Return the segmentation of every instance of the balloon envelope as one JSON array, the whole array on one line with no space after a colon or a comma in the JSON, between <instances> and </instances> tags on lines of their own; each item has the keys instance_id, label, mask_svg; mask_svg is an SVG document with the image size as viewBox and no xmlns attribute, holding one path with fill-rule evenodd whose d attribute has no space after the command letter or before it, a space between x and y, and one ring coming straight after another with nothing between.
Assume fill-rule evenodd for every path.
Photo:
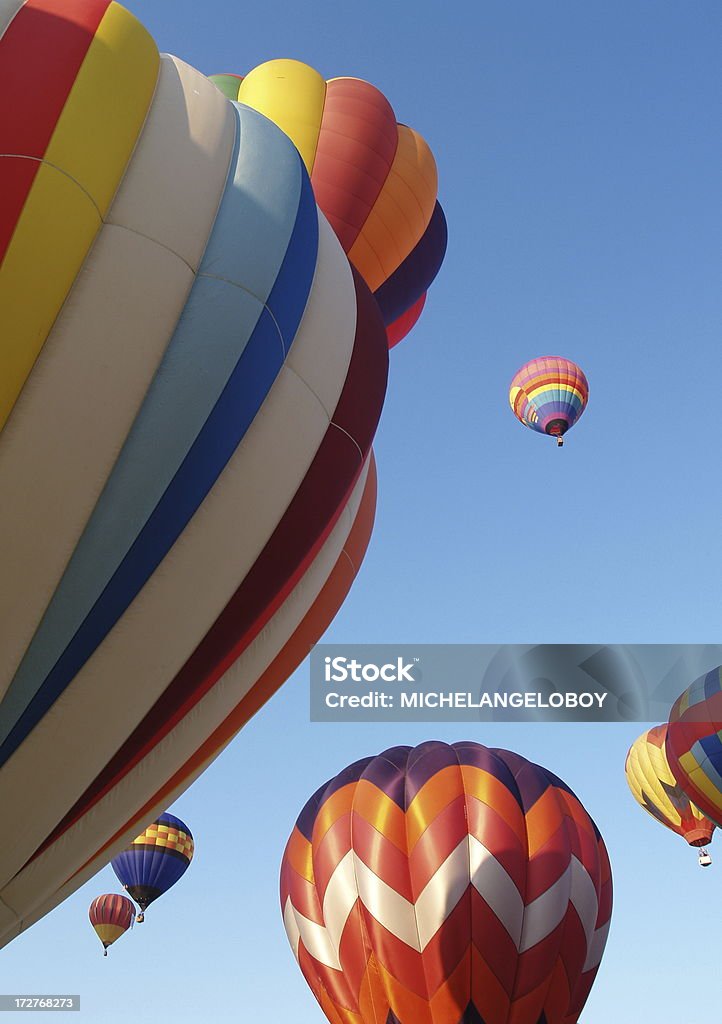
<instances>
[{"instance_id":1,"label":"balloon envelope","mask_svg":"<svg viewBox=\"0 0 722 1024\"><path fill-rule=\"evenodd\" d=\"M135 914L134 906L127 897L117 894L105 894L94 899L89 908L89 918L105 950L127 931L132 926Z\"/></svg>"},{"instance_id":2,"label":"balloon envelope","mask_svg":"<svg viewBox=\"0 0 722 1024\"><path fill-rule=\"evenodd\" d=\"M670 714L666 740L666 753L671 770L677 782L692 802L718 826L722 826L722 666L697 679L676 701Z\"/></svg>"},{"instance_id":3,"label":"balloon envelope","mask_svg":"<svg viewBox=\"0 0 722 1024\"><path fill-rule=\"evenodd\" d=\"M123 886L143 911L155 900L166 892L180 879L190 865L194 851L194 841L191 832L181 820L166 812L136 838L128 849L117 855L111 862L114 871Z\"/></svg>"},{"instance_id":4,"label":"balloon envelope","mask_svg":"<svg viewBox=\"0 0 722 1024\"><path fill-rule=\"evenodd\" d=\"M257 111L229 102L202 74L158 49L134 16L109 0L29 0L0 9L0 77L17 100L0 129L0 220L0 305L7 344L0 345L0 487L15 500L0 503L0 646L0 800L7 840L0 850L0 945L74 887L91 863L98 869L169 803L161 793L179 790L214 754L212 739L237 710L282 684L293 660L282 656L327 583L350 535L369 479L369 455L384 396L388 361L385 328L373 295L350 263L315 201L304 163L290 140ZM327 624L335 609L328 601L314 621Z\"/></svg>"},{"instance_id":5,"label":"balloon envelope","mask_svg":"<svg viewBox=\"0 0 722 1024\"><path fill-rule=\"evenodd\" d=\"M530 360L516 373L510 385L509 402L516 417L526 426L538 432L561 438L574 424L585 410L589 394L588 382L581 368L571 361L560 356L546 356Z\"/></svg>"},{"instance_id":6,"label":"balloon envelope","mask_svg":"<svg viewBox=\"0 0 722 1024\"><path fill-rule=\"evenodd\" d=\"M478 744L429 742L415 748L396 747L351 765L317 791L300 814L286 848L281 869L281 903L287 935L304 976L329 1021L394 1024L481 1022L492 1024L565 1024L577 1021L596 974L604 948L611 913L612 885L607 852L598 830L574 794L550 772L509 751L488 749Z\"/></svg>"},{"instance_id":7,"label":"balloon envelope","mask_svg":"<svg viewBox=\"0 0 722 1024\"><path fill-rule=\"evenodd\" d=\"M667 761L665 750L667 725L660 725L645 732L633 743L627 755L625 766L625 773L628 785L636 801L653 817L663 825L686 840L692 847L704 846L711 841L715 826L700 810L691 803L688 796L677 783Z\"/></svg>"}]
</instances>

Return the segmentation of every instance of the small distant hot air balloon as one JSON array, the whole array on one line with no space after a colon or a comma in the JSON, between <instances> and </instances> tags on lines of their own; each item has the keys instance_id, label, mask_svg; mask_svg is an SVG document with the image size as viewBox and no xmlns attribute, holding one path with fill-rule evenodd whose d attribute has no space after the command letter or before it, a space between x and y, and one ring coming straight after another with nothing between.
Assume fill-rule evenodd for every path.
<instances>
[{"instance_id":1,"label":"small distant hot air balloon","mask_svg":"<svg viewBox=\"0 0 722 1024\"><path fill-rule=\"evenodd\" d=\"M575 794L552 773L512 752L469 743L427 742L417 747L395 747L351 765L315 793L300 814L284 853L280 884L284 923L295 957L324 1014L332 1024L482 1024L576 1024L601 962L611 915L613 883L603 838Z\"/></svg>"},{"instance_id":2,"label":"small distant hot air balloon","mask_svg":"<svg viewBox=\"0 0 722 1024\"><path fill-rule=\"evenodd\" d=\"M129 848L117 855L111 862L113 868L122 885L141 909L136 922L143 923L145 911L150 904L174 885L186 871L193 857L194 841L189 829L181 820L166 812L136 838Z\"/></svg>"},{"instance_id":3,"label":"small distant hot air balloon","mask_svg":"<svg viewBox=\"0 0 722 1024\"><path fill-rule=\"evenodd\" d=\"M105 894L94 899L89 908L89 918L104 948L104 956L107 956L107 948L132 927L135 911L132 903L127 897L117 894Z\"/></svg>"},{"instance_id":4,"label":"small distant hot air balloon","mask_svg":"<svg viewBox=\"0 0 722 1024\"><path fill-rule=\"evenodd\" d=\"M690 800L687 795L677 783L670 769L665 752L665 742L667 735L667 725L660 725L645 732L633 743L627 755L625 766L626 780L635 799L647 812L663 825L684 839L692 847L704 847L711 841L715 826ZM703 848L700 853L700 864L708 867L712 860Z\"/></svg>"},{"instance_id":5,"label":"small distant hot air balloon","mask_svg":"<svg viewBox=\"0 0 722 1024\"><path fill-rule=\"evenodd\" d=\"M556 437L558 447L563 446L563 436L581 416L588 401L589 387L585 374L574 362L559 356L545 356L528 361L515 375L510 385L509 400L515 416L526 426L538 432Z\"/></svg>"}]
</instances>

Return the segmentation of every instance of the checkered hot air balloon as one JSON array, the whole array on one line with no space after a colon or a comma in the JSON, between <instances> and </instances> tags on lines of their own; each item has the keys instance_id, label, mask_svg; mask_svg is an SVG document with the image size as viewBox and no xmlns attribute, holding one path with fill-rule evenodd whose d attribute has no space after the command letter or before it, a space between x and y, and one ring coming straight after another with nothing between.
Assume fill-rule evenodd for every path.
<instances>
[{"instance_id":1,"label":"checkered hot air balloon","mask_svg":"<svg viewBox=\"0 0 722 1024\"><path fill-rule=\"evenodd\" d=\"M194 852L194 841L191 832L183 822L172 814L165 813L149 826L127 849L116 856L111 862L114 872L125 889L142 910L136 919L141 924L148 906L178 882L189 866Z\"/></svg>"},{"instance_id":2,"label":"checkered hot air balloon","mask_svg":"<svg viewBox=\"0 0 722 1024\"><path fill-rule=\"evenodd\" d=\"M108 947L124 934L132 926L135 912L132 902L126 897L118 894L105 894L94 899L89 908L89 919L101 942L106 956Z\"/></svg>"},{"instance_id":3,"label":"checkered hot air balloon","mask_svg":"<svg viewBox=\"0 0 722 1024\"><path fill-rule=\"evenodd\" d=\"M671 770L678 784L699 810L717 825L722 827L722 667L718 667L696 680L676 701L670 714L665 749Z\"/></svg>"},{"instance_id":4,"label":"checkered hot air balloon","mask_svg":"<svg viewBox=\"0 0 722 1024\"><path fill-rule=\"evenodd\" d=\"M284 924L298 964L329 1022L339 1024L575 1024L584 1005L602 957L611 915L612 881L606 847L595 825L572 791L553 774L513 753L471 743L427 742L415 748L396 747L352 765L318 790L301 812L283 855L280 885Z\"/></svg>"},{"instance_id":5,"label":"checkered hot air balloon","mask_svg":"<svg viewBox=\"0 0 722 1024\"><path fill-rule=\"evenodd\" d=\"M660 725L645 732L630 746L625 765L625 775L631 792L637 802L653 817L663 825L684 839L691 847L704 847L711 841L715 826L690 800L687 794L676 781L666 757L665 745L668 729L667 725Z\"/></svg>"},{"instance_id":6,"label":"checkered hot air balloon","mask_svg":"<svg viewBox=\"0 0 722 1024\"><path fill-rule=\"evenodd\" d=\"M563 436L581 416L587 404L589 393L589 386L585 375L581 368L571 361L560 356L545 356L529 361L516 373L510 385L509 400L515 416L526 426L535 431L556 437L558 446L563 446Z\"/></svg>"},{"instance_id":7,"label":"checkered hot air balloon","mask_svg":"<svg viewBox=\"0 0 722 1024\"><path fill-rule=\"evenodd\" d=\"M392 105L375 86L358 78L340 77L325 81L317 71L298 60L276 59L256 67L244 76L222 74L210 78L229 98L255 108L279 125L295 143L309 172L317 201L352 263L374 293L386 326L390 349L412 329L422 313L428 289L441 267L447 246L447 224L437 197L437 170L432 152L422 136L409 126L398 123Z\"/></svg>"}]
</instances>

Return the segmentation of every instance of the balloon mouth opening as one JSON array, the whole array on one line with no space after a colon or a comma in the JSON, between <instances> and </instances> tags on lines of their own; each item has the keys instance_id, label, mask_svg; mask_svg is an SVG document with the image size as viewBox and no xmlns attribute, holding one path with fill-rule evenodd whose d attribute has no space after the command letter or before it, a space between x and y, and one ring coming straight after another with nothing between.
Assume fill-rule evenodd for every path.
<instances>
[{"instance_id":1,"label":"balloon mouth opening","mask_svg":"<svg viewBox=\"0 0 722 1024\"><path fill-rule=\"evenodd\" d=\"M554 419L548 423L545 429L547 434L556 437L562 437L568 429L568 424L565 420L559 419Z\"/></svg>"},{"instance_id":2,"label":"balloon mouth opening","mask_svg":"<svg viewBox=\"0 0 722 1024\"><path fill-rule=\"evenodd\" d=\"M685 833L685 839L690 846L697 848L706 846L711 842L712 836L712 830L699 828L691 830Z\"/></svg>"}]
</instances>

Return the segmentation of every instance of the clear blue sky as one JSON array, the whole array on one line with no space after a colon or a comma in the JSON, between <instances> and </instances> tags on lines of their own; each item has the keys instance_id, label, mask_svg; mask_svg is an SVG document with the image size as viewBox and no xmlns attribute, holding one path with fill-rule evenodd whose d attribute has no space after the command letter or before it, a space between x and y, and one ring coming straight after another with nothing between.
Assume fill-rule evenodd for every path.
<instances>
[{"instance_id":1,"label":"clear blue sky","mask_svg":"<svg viewBox=\"0 0 722 1024\"><path fill-rule=\"evenodd\" d=\"M270 57L296 56L329 77L348 74L369 79L388 95L399 118L423 132L436 154L450 238L447 259L414 334L392 353L389 393L376 445L380 480L378 521L363 571L327 638L352 642L711 642L720 639L719 546L722 477L719 471L720 202L719 55L722 9L716 1L622 0L432 3L345 2L127 0L163 48L205 71L244 71ZM553 770L573 786L607 839L615 873L616 903L608 950L581 1024L706 1023L718 993L722 860L703 873L693 853L640 812L625 789L623 756L642 726L326 726L309 724L305 665L173 810L188 822L197 837L197 859L176 889L152 909L143 928L118 943L105 961L85 915L91 898L116 886L110 868L2 953L0 989L82 993L86 1020L153 1022L174 1011L187 1020L267 1020L319 1024L323 1019L289 953L278 910L277 873L282 849L297 812L314 789L348 762L396 743L469 738L513 749ZM568 356L583 366L592 387L589 407L562 450L516 423L507 405L508 380L527 358L550 353Z\"/></svg>"}]
</instances>

